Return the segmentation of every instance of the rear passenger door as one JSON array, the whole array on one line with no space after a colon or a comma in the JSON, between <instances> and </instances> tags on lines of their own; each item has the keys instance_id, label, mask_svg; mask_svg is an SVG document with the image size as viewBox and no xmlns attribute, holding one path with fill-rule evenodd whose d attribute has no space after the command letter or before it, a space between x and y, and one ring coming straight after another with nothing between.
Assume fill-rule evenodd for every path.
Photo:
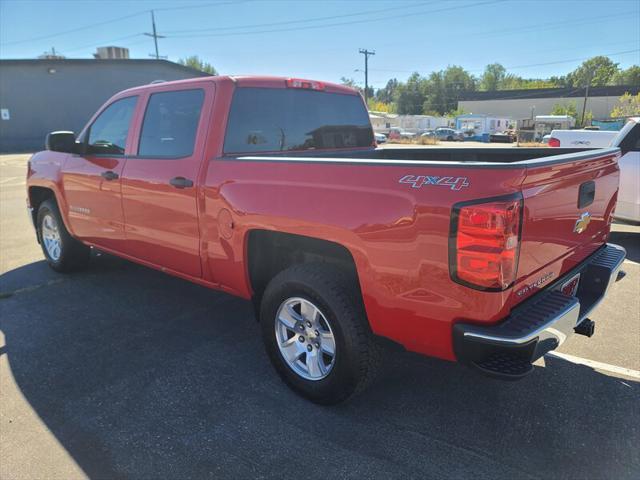
<instances>
[{"instance_id":1,"label":"rear passenger door","mask_svg":"<svg viewBox=\"0 0 640 480\"><path fill-rule=\"evenodd\" d=\"M126 253L141 260L184 274L196 277L201 277L199 224L198 226L197 187L200 167L204 159L207 121L209 109L213 99L214 89L212 82L202 86L178 89L174 86L151 90L144 98L146 104L141 124L137 126L134 155L129 156L122 177L122 200L125 223Z\"/></svg>"}]
</instances>

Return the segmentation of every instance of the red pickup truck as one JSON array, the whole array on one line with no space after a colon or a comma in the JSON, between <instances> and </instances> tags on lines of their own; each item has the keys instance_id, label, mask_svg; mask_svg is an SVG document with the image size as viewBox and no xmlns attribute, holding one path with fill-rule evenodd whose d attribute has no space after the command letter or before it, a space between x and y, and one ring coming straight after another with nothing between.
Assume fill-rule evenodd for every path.
<instances>
[{"instance_id":1,"label":"red pickup truck","mask_svg":"<svg viewBox=\"0 0 640 480\"><path fill-rule=\"evenodd\" d=\"M92 247L254 302L268 356L285 382L296 391L318 403L337 403L362 390L372 380L386 342L421 354L464 363L492 376L514 380L532 371L532 362L561 344L573 332L591 336L594 323L587 317L619 276L625 250L607 242L618 189L618 149L586 150L556 149L376 148L365 104L357 92L343 86L301 79L220 76L143 86L118 93L101 108L77 137L71 132L52 132L47 138L47 150L33 155L28 164L28 204L44 255L53 269L64 273L87 265Z\"/></svg>"}]
</instances>

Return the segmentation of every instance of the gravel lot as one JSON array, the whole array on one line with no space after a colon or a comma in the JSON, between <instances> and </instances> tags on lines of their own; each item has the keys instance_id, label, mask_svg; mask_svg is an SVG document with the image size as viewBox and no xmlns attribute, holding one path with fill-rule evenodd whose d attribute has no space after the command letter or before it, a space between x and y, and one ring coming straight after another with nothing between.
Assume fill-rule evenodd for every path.
<instances>
[{"instance_id":1,"label":"gravel lot","mask_svg":"<svg viewBox=\"0 0 640 480\"><path fill-rule=\"evenodd\" d=\"M24 173L27 155L4 155L0 162L0 479L137 478L141 479L234 478L473 478L477 479L552 478L595 478L638 479L640 473L640 227L615 225L612 241L625 245L630 255L624 266L627 276L592 317L598 325L593 339L574 336L559 350L566 358L547 356L527 379L511 383L488 379L454 364L403 353L388 354L385 370L373 388L350 404L330 408L313 405L292 394L273 373L263 350L249 303L106 255L96 256L85 273L57 275L46 266L25 213Z\"/></svg>"}]
</instances>

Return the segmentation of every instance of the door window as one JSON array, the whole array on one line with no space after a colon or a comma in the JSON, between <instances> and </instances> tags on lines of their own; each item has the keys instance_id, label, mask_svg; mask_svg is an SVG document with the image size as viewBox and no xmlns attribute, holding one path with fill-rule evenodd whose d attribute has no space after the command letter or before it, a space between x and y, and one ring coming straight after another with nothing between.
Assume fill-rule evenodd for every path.
<instances>
[{"instance_id":1,"label":"door window","mask_svg":"<svg viewBox=\"0 0 640 480\"><path fill-rule=\"evenodd\" d=\"M204 91L200 89L162 92L152 94L149 99L143 122L138 151L138 155L155 158L162 157L175 158L186 157L192 155L204 97Z\"/></svg>"},{"instance_id":2,"label":"door window","mask_svg":"<svg viewBox=\"0 0 640 480\"><path fill-rule=\"evenodd\" d=\"M88 138L87 153L92 154L124 155L127 137L137 100L137 96L120 99L116 101L103 110L90 127Z\"/></svg>"}]
</instances>

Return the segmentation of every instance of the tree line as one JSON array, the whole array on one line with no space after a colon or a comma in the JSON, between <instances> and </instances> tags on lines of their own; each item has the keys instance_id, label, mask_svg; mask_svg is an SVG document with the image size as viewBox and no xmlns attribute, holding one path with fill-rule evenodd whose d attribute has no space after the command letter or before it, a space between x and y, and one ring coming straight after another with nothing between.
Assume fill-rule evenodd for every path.
<instances>
[{"instance_id":1,"label":"tree line","mask_svg":"<svg viewBox=\"0 0 640 480\"><path fill-rule=\"evenodd\" d=\"M476 77L462 67L457 65L449 66L443 70L431 72L426 77L415 71L404 83L394 78L389 80L384 87L376 90L369 88L369 106L371 110L402 114L447 115L454 116L461 113L457 108L458 101L464 92L550 88L564 87L569 88L583 88L588 84L592 86L623 85L640 86L640 66L635 65L625 69L620 69L619 65L606 56L597 56L583 62L578 68L563 76L555 76L545 79L529 79L507 72L506 68L498 63L488 64L480 76ZM359 88L353 79L343 78L341 83Z\"/></svg>"}]
</instances>

